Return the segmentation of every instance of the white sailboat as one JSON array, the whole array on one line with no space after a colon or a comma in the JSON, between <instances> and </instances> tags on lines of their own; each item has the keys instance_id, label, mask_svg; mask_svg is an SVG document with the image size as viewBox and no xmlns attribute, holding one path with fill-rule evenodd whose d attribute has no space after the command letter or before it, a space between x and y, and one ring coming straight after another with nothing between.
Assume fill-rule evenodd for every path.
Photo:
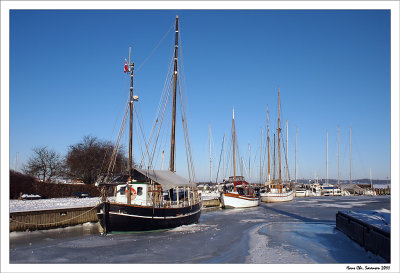
<instances>
[{"instance_id":1,"label":"white sailboat","mask_svg":"<svg viewBox=\"0 0 400 273\"><path fill-rule=\"evenodd\" d=\"M294 193L292 189L287 185L282 183L281 172L281 162L280 139L280 135L281 131L280 124L280 89L278 92L279 115L278 122L278 127L277 131L278 137L278 147L279 169L279 178L272 180L267 180L265 187L265 189L260 192L261 201L269 203L274 202L284 202L293 200ZM269 148L269 131L268 133L268 150ZM269 130L269 125L268 126L268 132ZM269 124L269 118L268 119L267 118ZM287 163L287 159L285 162ZM270 164L268 161L268 165ZM270 175L267 176L270 177Z\"/></svg>"},{"instance_id":2,"label":"white sailboat","mask_svg":"<svg viewBox=\"0 0 400 273\"><path fill-rule=\"evenodd\" d=\"M224 181L221 194L221 201L222 207L227 208L243 208L254 207L258 206L260 202L259 197L257 197L254 190L247 181L246 182L243 176L236 176L236 172L235 143L235 130L234 109L233 112L232 130L233 148L233 168L234 176L229 177L228 181Z\"/></svg>"}]
</instances>

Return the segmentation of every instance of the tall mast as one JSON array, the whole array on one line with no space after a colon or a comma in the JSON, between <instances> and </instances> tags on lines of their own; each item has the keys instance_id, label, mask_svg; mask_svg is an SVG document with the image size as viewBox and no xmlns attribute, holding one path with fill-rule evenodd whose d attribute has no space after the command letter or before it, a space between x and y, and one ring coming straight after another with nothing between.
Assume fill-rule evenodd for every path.
<instances>
[{"instance_id":1,"label":"tall mast","mask_svg":"<svg viewBox=\"0 0 400 273\"><path fill-rule=\"evenodd\" d=\"M162 155L161 168L162 171L163 169L163 164L165 153L165 152L163 148Z\"/></svg>"},{"instance_id":2,"label":"tall mast","mask_svg":"<svg viewBox=\"0 0 400 273\"><path fill-rule=\"evenodd\" d=\"M233 163L234 179L234 183L236 180L236 170L235 166L236 162L235 161L235 129L234 114L234 110L233 108L233 113L232 128L233 128L232 132L233 148ZM236 186L235 189L236 191Z\"/></svg>"},{"instance_id":3,"label":"tall mast","mask_svg":"<svg viewBox=\"0 0 400 273\"><path fill-rule=\"evenodd\" d=\"M328 184L328 129L326 132L326 184Z\"/></svg>"},{"instance_id":4,"label":"tall mast","mask_svg":"<svg viewBox=\"0 0 400 273\"><path fill-rule=\"evenodd\" d=\"M223 180L225 177L225 134L224 132L223 143Z\"/></svg>"},{"instance_id":5,"label":"tall mast","mask_svg":"<svg viewBox=\"0 0 400 273\"><path fill-rule=\"evenodd\" d=\"M289 181L290 177L289 179L289 174L288 159L289 159L288 154L288 120L286 120L286 134L287 132L286 137L286 155L285 164L286 162L285 166L286 170L287 180Z\"/></svg>"},{"instance_id":6,"label":"tall mast","mask_svg":"<svg viewBox=\"0 0 400 273\"><path fill-rule=\"evenodd\" d=\"M132 153L133 147L133 136L132 138L133 132L133 102L139 98L133 96L133 76L134 64L131 60L131 48L129 48L129 68L131 81L130 90L129 111L129 141L128 162L128 173L129 171L128 179L127 183L129 184L132 180L132 169L133 157ZM127 190L128 188L127 199L127 203L131 205L131 188L128 184Z\"/></svg>"},{"instance_id":7,"label":"tall mast","mask_svg":"<svg viewBox=\"0 0 400 273\"><path fill-rule=\"evenodd\" d=\"M263 176L262 175L262 159L263 147L262 142L263 144L263 128L261 128L261 142L260 146L261 144L260 148L261 146L260 153L260 184L261 184Z\"/></svg>"},{"instance_id":8,"label":"tall mast","mask_svg":"<svg viewBox=\"0 0 400 273\"><path fill-rule=\"evenodd\" d=\"M276 178L276 154L275 150L276 146L275 141L275 132L273 135L273 180L277 179Z\"/></svg>"},{"instance_id":9,"label":"tall mast","mask_svg":"<svg viewBox=\"0 0 400 273\"><path fill-rule=\"evenodd\" d=\"M270 144L269 129L269 117L268 104L267 107L267 142L268 158L268 182L269 184L271 179L270 174L270 152L269 148Z\"/></svg>"},{"instance_id":10,"label":"tall mast","mask_svg":"<svg viewBox=\"0 0 400 273\"><path fill-rule=\"evenodd\" d=\"M212 163L211 148L211 132L210 121L209 124L209 146L210 162L210 183L212 180Z\"/></svg>"},{"instance_id":11,"label":"tall mast","mask_svg":"<svg viewBox=\"0 0 400 273\"><path fill-rule=\"evenodd\" d=\"M174 63L173 84L173 105L172 112L171 133L171 139L170 160L170 170L171 172L175 172L175 161L174 163L175 157L175 134L176 112L176 91L177 87L178 61L178 26L179 18L177 14L176 18L175 27L175 38L174 59Z\"/></svg>"},{"instance_id":12,"label":"tall mast","mask_svg":"<svg viewBox=\"0 0 400 273\"><path fill-rule=\"evenodd\" d=\"M370 167L370 178L371 186L371 190L373 190L372 176L372 170Z\"/></svg>"},{"instance_id":13,"label":"tall mast","mask_svg":"<svg viewBox=\"0 0 400 273\"><path fill-rule=\"evenodd\" d=\"M251 152L250 143L248 144L249 152L249 181L251 181Z\"/></svg>"},{"instance_id":14,"label":"tall mast","mask_svg":"<svg viewBox=\"0 0 400 273\"><path fill-rule=\"evenodd\" d=\"M128 181L129 183L132 179L132 169L133 157L132 153L133 147L133 135L133 106L134 99L133 94L133 76L134 64L131 60L131 48L129 48L129 59L130 77L131 81L130 90L129 113L130 118L129 121L129 146L128 165L129 175ZM130 193L129 196L130 198Z\"/></svg>"},{"instance_id":15,"label":"tall mast","mask_svg":"<svg viewBox=\"0 0 400 273\"><path fill-rule=\"evenodd\" d=\"M278 138L278 148L279 166L279 183L281 183L281 159L280 142L280 134L281 130L280 125L280 113L281 109L280 102L280 89L279 87L278 96L279 113L278 120L278 126L277 130Z\"/></svg>"},{"instance_id":16,"label":"tall mast","mask_svg":"<svg viewBox=\"0 0 400 273\"><path fill-rule=\"evenodd\" d=\"M15 166L14 170L17 171L18 171L18 157L19 153L17 151L15 161Z\"/></svg>"},{"instance_id":17,"label":"tall mast","mask_svg":"<svg viewBox=\"0 0 400 273\"><path fill-rule=\"evenodd\" d=\"M297 183L297 139L298 129L296 125L296 133L295 148L295 183Z\"/></svg>"},{"instance_id":18,"label":"tall mast","mask_svg":"<svg viewBox=\"0 0 400 273\"><path fill-rule=\"evenodd\" d=\"M352 172L351 157L351 126L350 129L350 163L349 161L350 167L350 184L352 184Z\"/></svg>"},{"instance_id":19,"label":"tall mast","mask_svg":"<svg viewBox=\"0 0 400 273\"><path fill-rule=\"evenodd\" d=\"M339 150L340 152L339 147L339 125L338 128L338 186L340 186L340 167L339 154Z\"/></svg>"}]
</instances>

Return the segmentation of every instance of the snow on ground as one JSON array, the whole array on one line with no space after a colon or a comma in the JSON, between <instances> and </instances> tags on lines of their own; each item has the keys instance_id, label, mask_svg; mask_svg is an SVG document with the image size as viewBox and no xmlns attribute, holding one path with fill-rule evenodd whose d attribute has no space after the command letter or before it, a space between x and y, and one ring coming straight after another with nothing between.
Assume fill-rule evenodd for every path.
<instances>
[{"instance_id":1,"label":"snow on ground","mask_svg":"<svg viewBox=\"0 0 400 273\"><path fill-rule=\"evenodd\" d=\"M29 200L10 200L9 202L10 208L10 212L32 211L43 210L59 209L66 208L87 207L91 207L95 206L100 203L101 199L98 197L93 198L53 198L49 199Z\"/></svg>"},{"instance_id":2,"label":"snow on ground","mask_svg":"<svg viewBox=\"0 0 400 273\"><path fill-rule=\"evenodd\" d=\"M340 211L343 213L349 216L371 225L387 232L390 233L391 218L390 217L390 211L386 209L381 209L379 210L364 210L344 211Z\"/></svg>"},{"instance_id":3,"label":"snow on ground","mask_svg":"<svg viewBox=\"0 0 400 273\"><path fill-rule=\"evenodd\" d=\"M217 228L217 225L196 224L190 224L192 225L185 225L166 231L170 233L174 233L176 232L185 234L186 233L194 233L207 230L211 228L212 229L217 230L221 230Z\"/></svg>"},{"instance_id":4,"label":"snow on ground","mask_svg":"<svg viewBox=\"0 0 400 273\"><path fill-rule=\"evenodd\" d=\"M342 200L337 199L339 200L325 198L325 199L302 200L296 201L299 203L305 204L306 206L311 207L315 206L315 203L318 203L318 206L321 207L330 208L328 207L335 208L348 209L356 207L362 207L367 205L367 203L372 203L376 201L374 200L358 200L354 201Z\"/></svg>"}]
</instances>

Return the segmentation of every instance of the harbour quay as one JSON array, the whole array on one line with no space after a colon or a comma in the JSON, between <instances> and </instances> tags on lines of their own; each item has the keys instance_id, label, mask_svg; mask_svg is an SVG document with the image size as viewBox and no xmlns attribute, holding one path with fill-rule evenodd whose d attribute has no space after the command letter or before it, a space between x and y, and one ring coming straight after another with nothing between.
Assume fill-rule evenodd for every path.
<instances>
[{"instance_id":1,"label":"harbour quay","mask_svg":"<svg viewBox=\"0 0 400 273\"><path fill-rule=\"evenodd\" d=\"M78 207L74 208L70 208L52 209L40 210L26 211L14 212L10 212L10 221L9 219L10 227L10 232L17 231L24 231L41 230L64 227L70 226L77 225L89 222L96 222L98 221L96 212L95 207Z\"/></svg>"},{"instance_id":2,"label":"harbour quay","mask_svg":"<svg viewBox=\"0 0 400 273\"><path fill-rule=\"evenodd\" d=\"M390 213L377 211L349 211L339 211L336 215L336 227L365 249L384 258L386 261L390 262L390 229L391 225L390 218Z\"/></svg>"}]
</instances>

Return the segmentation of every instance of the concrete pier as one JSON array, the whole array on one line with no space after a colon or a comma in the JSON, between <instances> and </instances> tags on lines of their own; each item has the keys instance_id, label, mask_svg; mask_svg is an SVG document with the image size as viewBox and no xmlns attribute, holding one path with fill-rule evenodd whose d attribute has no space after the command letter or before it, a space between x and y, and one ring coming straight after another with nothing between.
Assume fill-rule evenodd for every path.
<instances>
[{"instance_id":1,"label":"concrete pier","mask_svg":"<svg viewBox=\"0 0 400 273\"><path fill-rule=\"evenodd\" d=\"M372 211L339 211L336 215L336 227L361 246L373 253L382 257L388 262L390 262L390 217L388 224L385 220L385 216L380 213Z\"/></svg>"}]
</instances>

